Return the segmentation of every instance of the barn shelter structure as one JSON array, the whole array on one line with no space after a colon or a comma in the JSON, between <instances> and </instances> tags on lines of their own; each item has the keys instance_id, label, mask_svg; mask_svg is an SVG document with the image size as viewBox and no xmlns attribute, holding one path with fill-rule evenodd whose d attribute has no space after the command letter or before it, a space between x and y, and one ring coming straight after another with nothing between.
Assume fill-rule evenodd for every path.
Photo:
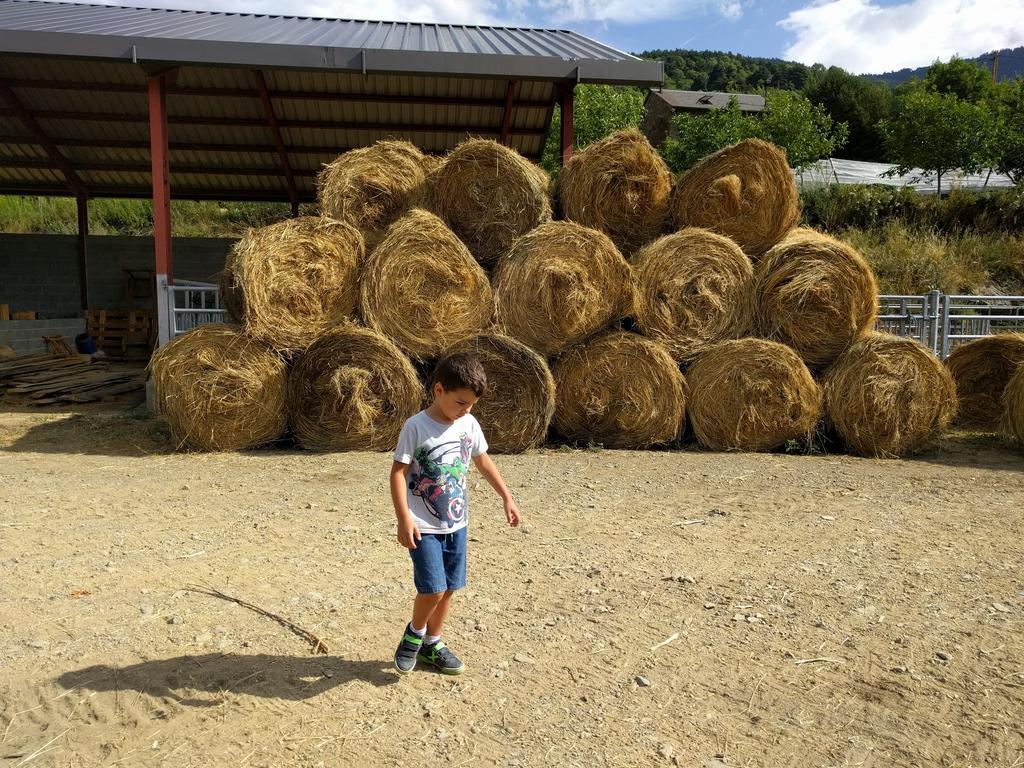
<instances>
[{"instance_id":1,"label":"barn shelter structure","mask_svg":"<svg viewBox=\"0 0 1024 768\"><path fill-rule=\"evenodd\" d=\"M540 160L555 106L562 107L561 142L563 162L573 151L573 89L580 83L653 86L663 82L663 64L637 58L579 34L564 30L369 21L90 5L30 0L0 0L0 195L73 196L78 202L78 282L81 310L89 309L88 200L99 197L152 198L154 220L153 265L161 343L169 338L167 295L174 278L170 199L287 201L296 215L300 203L314 201L317 170L342 152L388 138L407 139L427 152L444 153L469 136L497 139L533 160Z\"/></svg>"}]
</instances>

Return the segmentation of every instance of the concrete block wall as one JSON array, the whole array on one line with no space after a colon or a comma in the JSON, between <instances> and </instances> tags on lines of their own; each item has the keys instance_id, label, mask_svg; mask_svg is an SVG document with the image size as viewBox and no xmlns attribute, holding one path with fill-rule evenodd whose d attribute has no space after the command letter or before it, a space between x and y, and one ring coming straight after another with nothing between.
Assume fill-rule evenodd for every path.
<instances>
[{"instance_id":1,"label":"concrete block wall","mask_svg":"<svg viewBox=\"0 0 1024 768\"><path fill-rule=\"evenodd\" d=\"M77 238L69 235L46 235L0 234L0 303L9 303L11 312L35 310L43 318L81 317ZM124 309L124 269L150 270L154 268L153 239L148 237L108 236L89 236L87 244L87 259L90 307L98 309ZM173 242L174 276L179 279L214 283L234 240L229 238L175 238Z\"/></svg>"},{"instance_id":2,"label":"concrete block wall","mask_svg":"<svg viewBox=\"0 0 1024 768\"><path fill-rule=\"evenodd\" d=\"M74 338L87 329L85 319L66 318L68 319L0 321L0 344L12 347L18 355L22 355L47 351L42 337L61 335L67 338L69 344L74 348Z\"/></svg>"},{"instance_id":3,"label":"concrete block wall","mask_svg":"<svg viewBox=\"0 0 1024 768\"><path fill-rule=\"evenodd\" d=\"M5 235L0 235L0 304L8 303L11 312L36 310L39 317L80 317L79 279L77 249L77 240L74 236L52 235ZM6 325L0 320L0 326Z\"/></svg>"}]
</instances>

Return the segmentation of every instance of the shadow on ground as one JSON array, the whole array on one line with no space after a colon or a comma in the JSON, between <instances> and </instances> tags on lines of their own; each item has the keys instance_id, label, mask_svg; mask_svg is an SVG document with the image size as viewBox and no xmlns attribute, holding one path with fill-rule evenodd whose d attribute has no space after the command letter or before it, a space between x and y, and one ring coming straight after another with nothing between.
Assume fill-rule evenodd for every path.
<instances>
[{"instance_id":1,"label":"shadow on ground","mask_svg":"<svg viewBox=\"0 0 1024 768\"><path fill-rule=\"evenodd\" d=\"M65 673L56 680L64 688L109 692L133 690L157 697L167 697L185 706L205 707L218 705L221 694L232 693L296 701L314 697L332 688L356 681L364 681L379 687L396 683L399 678L390 661L354 661L333 656L301 657L263 654L243 655L230 653L183 656L144 662L124 667L97 665Z\"/></svg>"},{"instance_id":2,"label":"shadow on ground","mask_svg":"<svg viewBox=\"0 0 1024 768\"><path fill-rule=\"evenodd\" d=\"M58 415L19 416L13 421L0 422L0 451L73 454L93 454L115 456L138 456L172 452L174 447L165 424L143 410L125 412Z\"/></svg>"}]
</instances>

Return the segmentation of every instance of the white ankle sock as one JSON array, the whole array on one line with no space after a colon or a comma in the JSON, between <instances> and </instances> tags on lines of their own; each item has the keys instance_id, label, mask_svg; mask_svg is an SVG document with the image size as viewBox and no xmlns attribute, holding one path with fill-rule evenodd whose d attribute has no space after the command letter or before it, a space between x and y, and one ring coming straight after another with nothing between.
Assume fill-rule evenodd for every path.
<instances>
[{"instance_id":1,"label":"white ankle sock","mask_svg":"<svg viewBox=\"0 0 1024 768\"><path fill-rule=\"evenodd\" d=\"M412 632L419 637L424 637L426 631L426 627L420 628L415 628L410 622L409 627Z\"/></svg>"},{"instance_id":2,"label":"white ankle sock","mask_svg":"<svg viewBox=\"0 0 1024 768\"><path fill-rule=\"evenodd\" d=\"M431 645L441 639L441 635L425 635L424 640L424 645Z\"/></svg>"}]
</instances>

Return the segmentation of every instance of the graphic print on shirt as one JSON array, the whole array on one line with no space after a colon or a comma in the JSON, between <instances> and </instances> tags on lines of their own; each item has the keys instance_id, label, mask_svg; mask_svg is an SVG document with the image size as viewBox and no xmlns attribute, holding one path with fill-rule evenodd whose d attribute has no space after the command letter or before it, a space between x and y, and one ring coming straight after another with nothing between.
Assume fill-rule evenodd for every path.
<instances>
[{"instance_id":1,"label":"graphic print on shirt","mask_svg":"<svg viewBox=\"0 0 1024 768\"><path fill-rule=\"evenodd\" d=\"M466 514L466 479L472 443L471 438L463 432L457 441L451 441L437 445L432 448L420 447L415 451L416 469L410 474L409 486L412 494L421 498L429 512L443 525L450 528L462 522Z\"/></svg>"}]
</instances>

